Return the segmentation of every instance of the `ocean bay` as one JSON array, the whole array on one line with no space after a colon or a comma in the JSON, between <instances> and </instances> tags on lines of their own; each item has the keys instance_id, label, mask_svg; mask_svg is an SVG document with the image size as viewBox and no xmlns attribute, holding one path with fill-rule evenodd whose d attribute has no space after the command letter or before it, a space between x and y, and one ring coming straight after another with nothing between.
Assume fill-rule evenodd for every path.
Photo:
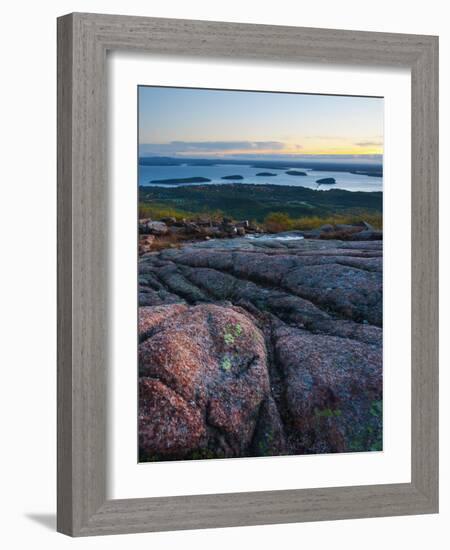
<instances>
[{"instance_id":1,"label":"ocean bay","mask_svg":"<svg viewBox=\"0 0 450 550\"><path fill-rule=\"evenodd\" d=\"M296 170L299 166L286 164L282 169L271 166L267 168L263 166L255 166L256 162L247 164L228 164L197 165L186 163L175 165L139 165L139 186L146 186L159 185L150 182L154 180L163 180L193 178L199 177L211 180L203 185L220 184L226 185L234 182L231 180L222 178L236 175L242 176L243 179L237 179L234 183L238 182L248 184L267 184L285 186L299 186L314 189L326 190L331 189L338 189L350 191L362 191L366 192L383 191L383 178L338 170L328 170L305 168L300 169L307 175L303 176L286 174L287 170ZM336 184L326 184L318 186L317 180L324 178L335 178ZM274 175L257 176L260 173L269 173ZM162 184L166 187L173 186L169 184Z\"/></svg>"}]
</instances>

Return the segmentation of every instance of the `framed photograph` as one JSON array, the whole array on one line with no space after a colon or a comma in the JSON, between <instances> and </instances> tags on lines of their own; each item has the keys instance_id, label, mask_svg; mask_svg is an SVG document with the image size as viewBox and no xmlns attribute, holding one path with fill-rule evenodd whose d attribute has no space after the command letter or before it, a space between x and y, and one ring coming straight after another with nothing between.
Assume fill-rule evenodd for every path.
<instances>
[{"instance_id":1,"label":"framed photograph","mask_svg":"<svg viewBox=\"0 0 450 550\"><path fill-rule=\"evenodd\" d=\"M74 13L58 19L58 531L76 536L432 513L438 512L438 364L437 360L438 140L438 37Z\"/></svg>"}]
</instances>

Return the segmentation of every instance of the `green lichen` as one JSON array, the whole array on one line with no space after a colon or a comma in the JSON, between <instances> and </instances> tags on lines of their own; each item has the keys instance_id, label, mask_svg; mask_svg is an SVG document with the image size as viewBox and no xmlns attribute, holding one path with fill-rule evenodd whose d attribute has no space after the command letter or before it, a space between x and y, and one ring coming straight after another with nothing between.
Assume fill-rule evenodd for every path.
<instances>
[{"instance_id":1,"label":"green lichen","mask_svg":"<svg viewBox=\"0 0 450 550\"><path fill-rule=\"evenodd\" d=\"M258 445L259 453L260 456L271 456L272 454L271 450L272 446L272 443L274 439L274 435L273 430L269 430L269 431L265 433L263 439L259 441Z\"/></svg>"},{"instance_id":2,"label":"green lichen","mask_svg":"<svg viewBox=\"0 0 450 550\"><path fill-rule=\"evenodd\" d=\"M332 408L318 409L316 408L314 412L316 417L327 418L337 417L341 416L342 412L340 409L330 409Z\"/></svg>"},{"instance_id":3,"label":"green lichen","mask_svg":"<svg viewBox=\"0 0 450 550\"><path fill-rule=\"evenodd\" d=\"M226 345L230 345L234 344L235 340L235 339L232 333L226 332L224 335L224 341Z\"/></svg>"},{"instance_id":4,"label":"green lichen","mask_svg":"<svg viewBox=\"0 0 450 550\"><path fill-rule=\"evenodd\" d=\"M381 417L382 415L382 401L380 400L375 400L371 402L370 413L373 416L377 417Z\"/></svg>"},{"instance_id":5,"label":"green lichen","mask_svg":"<svg viewBox=\"0 0 450 550\"><path fill-rule=\"evenodd\" d=\"M226 372L230 370L232 366L232 363L230 358L228 357L224 357L222 360L221 365L221 369Z\"/></svg>"},{"instance_id":6,"label":"green lichen","mask_svg":"<svg viewBox=\"0 0 450 550\"><path fill-rule=\"evenodd\" d=\"M208 459L223 458L223 453L219 452L215 453L211 450L207 448L205 449L199 449L192 451L188 457L187 458L191 460L199 460Z\"/></svg>"},{"instance_id":7,"label":"green lichen","mask_svg":"<svg viewBox=\"0 0 450 550\"><path fill-rule=\"evenodd\" d=\"M369 421L359 429L353 436L349 442L349 450L354 452L369 451L381 451L383 447L382 430L382 416L383 412L382 407L382 400L375 400L371 402L369 409Z\"/></svg>"},{"instance_id":8,"label":"green lichen","mask_svg":"<svg viewBox=\"0 0 450 550\"><path fill-rule=\"evenodd\" d=\"M227 345L231 345L235 343L236 338L238 338L242 335L243 331L242 325L240 323L232 324L231 323L226 326L226 331L223 336L225 344Z\"/></svg>"}]
</instances>

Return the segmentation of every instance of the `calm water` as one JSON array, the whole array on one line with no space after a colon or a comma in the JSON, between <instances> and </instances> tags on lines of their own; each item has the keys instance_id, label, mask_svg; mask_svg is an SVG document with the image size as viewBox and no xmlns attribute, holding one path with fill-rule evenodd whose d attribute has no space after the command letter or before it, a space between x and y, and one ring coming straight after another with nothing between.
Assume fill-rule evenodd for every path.
<instances>
[{"instance_id":1,"label":"calm water","mask_svg":"<svg viewBox=\"0 0 450 550\"><path fill-rule=\"evenodd\" d=\"M319 185L321 190L336 188L352 191L382 191L383 179L379 177L375 177L344 172L329 172L306 169L296 167L291 169L306 172L308 176L293 176L286 174L286 169L281 170L275 169L257 168L247 165L218 164L213 166L194 166L190 165L168 166L139 166L139 185L156 185L150 184L150 180L180 178L201 177L210 178L210 184L244 183L249 184L267 184L301 186L317 190L317 179L332 177L337 181L334 185ZM220 179L229 175L241 175L245 179L236 181ZM255 175L260 172L269 172L277 175L268 177Z\"/></svg>"},{"instance_id":2,"label":"calm water","mask_svg":"<svg viewBox=\"0 0 450 550\"><path fill-rule=\"evenodd\" d=\"M267 241L291 241L304 240L304 237L298 234L288 233L281 233L279 234L257 234L259 235L249 234L244 237L244 238L252 240Z\"/></svg>"}]
</instances>

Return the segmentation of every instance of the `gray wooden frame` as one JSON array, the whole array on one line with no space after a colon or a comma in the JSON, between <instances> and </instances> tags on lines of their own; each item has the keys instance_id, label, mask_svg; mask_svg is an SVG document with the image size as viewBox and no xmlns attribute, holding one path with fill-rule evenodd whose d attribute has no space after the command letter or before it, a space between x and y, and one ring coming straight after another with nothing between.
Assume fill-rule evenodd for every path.
<instances>
[{"instance_id":1,"label":"gray wooden frame","mask_svg":"<svg viewBox=\"0 0 450 550\"><path fill-rule=\"evenodd\" d=\"M430 513L438 512L438 94L438 37L379 33L75 13L58 18L58 445L58 531L74 536L265 524ZM412 78L412 479L410 483L381 485L119 500L106 500L106 388L108 327L107 319L108 189L106 165L106 51L126 49L149 53L296 62L301 61L337 64L385 65L411 68Z\"/></svg>"}]
</instances>

